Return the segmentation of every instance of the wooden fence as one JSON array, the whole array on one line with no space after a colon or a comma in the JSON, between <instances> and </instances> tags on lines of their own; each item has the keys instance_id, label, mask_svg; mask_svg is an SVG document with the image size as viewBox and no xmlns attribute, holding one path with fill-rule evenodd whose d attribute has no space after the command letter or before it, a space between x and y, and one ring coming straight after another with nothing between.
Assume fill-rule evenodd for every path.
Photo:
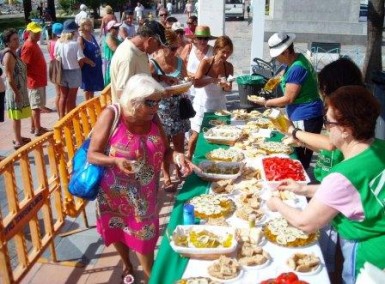
<instances>
[{"instance_id":1,"label":"wooden fence","mask_svg":"<svg viewBox=\"0 0 385 284\"><path fill-rule=\"evenodd\" d=\"M87 228L88 224L85 212L86 201L74 197L68 193L68 185L72 167L71 160L76 150L82 143L94 125L100 112L111 102L110 90L108 86L100 96L85 102L80 105L55 124L52 132L47 133L24 146L0 162L0 174L3 178L6 202L0 203L0 283L18 283L38 260L46 249L50 249L51 261L58 262L54 243L55 238L64 224L67 216L76 217L82 212Z\"/></svg>"}]
</instances>

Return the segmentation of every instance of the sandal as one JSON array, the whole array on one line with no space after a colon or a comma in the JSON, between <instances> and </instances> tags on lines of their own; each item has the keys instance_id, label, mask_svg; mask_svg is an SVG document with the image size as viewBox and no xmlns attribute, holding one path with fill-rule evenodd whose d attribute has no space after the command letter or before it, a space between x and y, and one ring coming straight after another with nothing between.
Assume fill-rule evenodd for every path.
<instances>
[{"instance_id":1,"label":"sandal","mask_svg":"<svg viewBox=\"0 0 385 284\"><path fill-rule=\"evenodd\" d=\"M22 142L25 143L27 143L31 142L31 138L25 137L20 137L22 138ZM12 140L12 143L15 144L17 143L16 140Z\"/></svg>"},{"instance_id":2,"label":"sandal","mask_svg":"<svg viewBox=\"0 0 385 284\"><path fill-rule=\"evenodd\" d=\"M16 151L17 150L23 146L29 143L27 142L22 141L22 143L15 143L13 147Z\"/></svg>"},{"instance_id":3,"label":"sandal","mask_svg":"<svg viewBox=\"0 0 385 284\"><path fill-rule=\"evenodd\" d=\"M174 184L170 181L166 181L168 182L164 182L163 186L163 190L168 193L175 193L177 190L177 184Z\"/></svg>"},{"instance_id":4,"label":"sandal","mask_svg":"<svg viewBox=\"0 0 385 284\"><path fill-rule=\"evenodd\" d=\"M131 284L135 283L135 279L133 275L131 274L126 274L123 278L123 283L126 284Z\"/></svg>"},{"instance_id":5,"label":"sandal","mask_svg":"<svg viewBox=\"0 0 385 284\"><path fill-rule=\"evenodd\" d=\"M37 137L42 135L50 131L49 129L43 127L39 127L41 128L35 132L35 136Z\"/></svg>"},{"instance_id":6,"label":"sandal","mask_svg":"<svg viewBox=\"0 0 385 284\"><path fill-rule=\"evenodd\" d=\"M30 132L31 134L35 134L35 128L31 128Z\"/></svg>"},{"instance_id":7,"label":"sandal","mask_svg":"<svg viewBox=\"0 0 385 284\"><path fill-rule=\"evenodd\" d=\"M40 110L42 113L50 113L54 112L54 110L44 106L45 107L41 107Z\"/></svg>"}]
</instances>

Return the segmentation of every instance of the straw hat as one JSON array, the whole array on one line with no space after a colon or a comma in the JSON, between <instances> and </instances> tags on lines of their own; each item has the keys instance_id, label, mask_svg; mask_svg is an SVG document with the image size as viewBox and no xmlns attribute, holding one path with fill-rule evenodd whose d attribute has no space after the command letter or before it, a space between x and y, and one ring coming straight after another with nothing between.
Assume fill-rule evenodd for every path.
<instances>
[{"instance_id":1,"label":"straw hat","mask_svg":"<svg viewBox=\"0 0 385 284\"><path fill-rule=\"evenodd\" d=\"M198 25L195 30L194 36L197 38L209 38L210 40L218 38L216 37L211 35L210 28L207 26L202 26Z\"/></svg>"},{"instance_id":2,"label":"straw hat","mask_svg":"<svg viewBox=\"0 0 385 284\"><path fill-rule=\"evenodd\" d=\"M294 41L296 37L296 35L292 33L279 32L274 34L270 37L268 41L268 45L270 50L270 56L273 58L278 56L284 52Z\"/></svg>"}]
</instances>

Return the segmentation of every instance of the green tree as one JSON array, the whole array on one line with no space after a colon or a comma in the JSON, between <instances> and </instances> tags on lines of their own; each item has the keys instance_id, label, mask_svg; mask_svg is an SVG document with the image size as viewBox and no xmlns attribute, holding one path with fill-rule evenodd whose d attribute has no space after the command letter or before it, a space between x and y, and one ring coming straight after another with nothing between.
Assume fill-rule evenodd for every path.
<instances>
[{"instance_id":1,"label":"green tree","mask_svg":"<svg viewBox=\"0 0 385 284\"><path fill-rule=\"evenodd\" d=\"M367 46L364 63L363 70L364 79L367 84L372 84L372 76L374 72L378 71L382 71L382 56L381 52L382 42L382 37L384 21L384 0L369 0L368 5L367 30Z\"/></svg>"},{"instance_id":2,"label":"green tree","mask_svg":"<svg viewBox=\"0 0 385 284\"><path fill-rule=\"evenodd\" d=\"M30 18L30 13L32 10L32 5L31 0L24 0L23 2L24 14L25 22L28 23L30 22L29 16Z\"/></svg>"}]
</instances>

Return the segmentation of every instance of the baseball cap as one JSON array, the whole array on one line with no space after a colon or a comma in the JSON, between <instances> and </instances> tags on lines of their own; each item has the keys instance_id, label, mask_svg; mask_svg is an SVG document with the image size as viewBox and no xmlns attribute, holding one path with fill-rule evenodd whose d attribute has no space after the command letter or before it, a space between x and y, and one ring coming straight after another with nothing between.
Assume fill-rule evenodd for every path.
<instances>
[{"instance_id":1,"label":"baseball cap","mask_svg":"<svg viewBox=\"0 0 385 284\"><path fill-rule=\"evenodd\" d=\"M34 33L38 33L42 31L42 27L37 23L35 22L31 22L27 25L26 30Z\"/></svg>"},{"instance_id":2,"label":"baseball cap","mask_svg":"<svg viewBox=\"0 0 385 284\"><path fill-rule=\"evenodd\" d=\"M176 22L172 24L172 30L175 31L183 31L184 29L183 23L182 25L180 22Z\"/></svg>"},{"instance_id":3,"label":"baseball cap","mask_svg":"<svg viewBox=\"0 0 385 284\"><path fill-rule=\"evenodd\" d=\"M107 31L110 31L111 28L117 28L121 26L122 24L123 23L118 23L114 20L112 20L108 22L106 27Z\"/></svg>"},{"instance_id":4,"label":"baseball cap","mask_svg":"<svg viewBox=\"0 0 385 284\"><path fill-rule=\"evenodd\" d=\"M59 23L54 23L52 26L52 33L56 35L56 36L60 36L63 30L63 24Z\"/></svg>"},{"instance_id":5,"label":"baseball cap","mask_svg":"<svg viewBox=\"0 0 385 284\"><path fill-rule=\"evenodd\" d=\"M78 26L75 22L74 20L70 19L68 20L66 20L63 24L63 31L61 32L66 33L70 33L78 30L79 27Z\"/></svg>"},{"instance_id":6,"label":"baseball cap","mask_svg":"<svg viewBox=\"0 0 385 284\"><path fill-rule=\"evenodd\" d=\"M149 33L155 35L163 46L167 46L167 42L165 34L165 28L158 22L154 20L145 20L142 26L140 27L139 32L146 30Z\"/></svg>"}]
</instances>

